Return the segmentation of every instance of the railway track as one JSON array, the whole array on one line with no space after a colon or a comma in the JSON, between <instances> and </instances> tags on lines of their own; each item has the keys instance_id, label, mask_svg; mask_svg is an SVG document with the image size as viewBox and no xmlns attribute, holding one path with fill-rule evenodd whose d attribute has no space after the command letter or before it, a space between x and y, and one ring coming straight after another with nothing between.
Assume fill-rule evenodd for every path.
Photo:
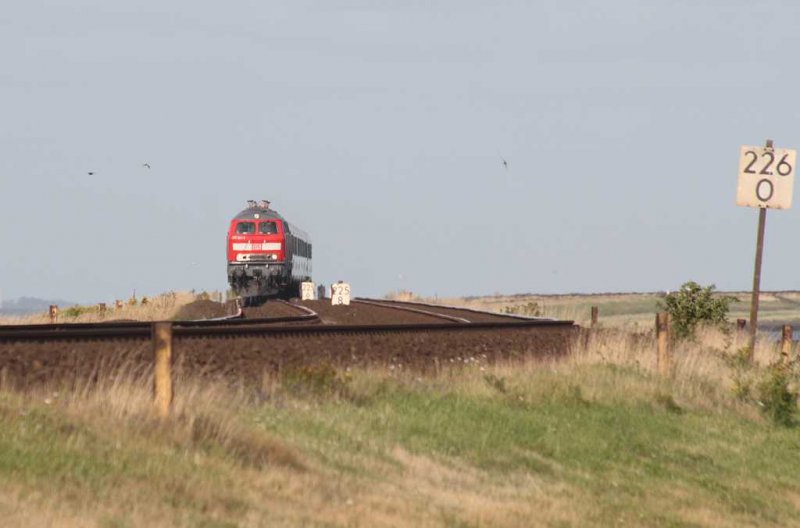
<instances>
[{"instance_id":1,"label":"railway track","mask_svg":"<svg viewBox=\"0 0 800 528\"><path fill-rule=\"evenodd\" d=\"M296 323L319 322L319 315L315 311L305 306L288 302L284 300L273 300L258 307L247 307L242 310L242 319L233 324L258 324L281 323ZM278 312L282 315L272 315L264 316L263 313L269 313L276 310L264 310L265 306L283 308ZM295 315L290 315L291 312L295 312ZM300 312L299 316L296 312Z\"/></svg>"},{"instance_id":2,"label":"railway track","mask_svg":"<svg viewBox=\"0 0 800 528\"><path fill-rule=\"evenodd\" d=\"M128 339L135 338L150 339L153 322L141 321L110 321L95 323L69 323L22 325L0 325L0 342L19 341L34 341L100 339ZM245 312L237 302L237 311L229 316L197 320L173 321L173 332L178 334L206 336L243 334L250 335L246 327L260 328L272 325L304 323L318 321L319 317L314 311L306 307L289 303L285 301L275 301L283 304L299 314L270 317L247 317ZM227 331L217 332L227 327ZM242 328L237 333L236 328Z\"/></svg>"},{"instance_id":3,"label":"railway track","mask_svg":"<svg viewBox=\"0 0 800 528\"><path fill-rule=\"evenodd\" d=\"M439 315L445 315L449 313L458 313L463 316L457 318L464 322L470 323L494 320L552 320L551 318L539 317L532 317L514 314L503 314L470 308L434 304L415 301L401 301L385 299L363 299L359 298L358 302L368 302L375 305L404 309L416 310L424 312L423 308L429 310L436 310Z\"/></svg>"},{"instance_id":4,"label":"railway track","mask_svg":"<svg viewBox=\"0 0 800 528\"><path fill-rule=\"evenodd\" d=\"M389 304L378 301L365 299L354 299L352 303L389 308L396 310L420 314L430 316L434 318L441 319L461 324L468 324L471 322L464 318L435 312L407 306Z\"/></svg>"},{"instance_id":5,"label":"railway track","mask_svg":"<svg viewBox=\"0 0 800 528\"><path fill-rule=\"evenodd\" d=\"M499 317L495 320L473 321L453 314L437 312L437 306L425 304L426 309L401 303L391 303L382 301L359 299L354 304L372 308L387 309L428 318L432 321L407 324L308 324L321 321L317 312L303 305L279 301L288 310L293 310L301 314L272 317L248 317L248 309L240 310L230 317L190 321L173 321L173 336L178 339L185 338L201 339L206 338L245 338L282 335L305 336L316 336L342 334L360 335L452 331L497 331L538 327L567 328L573 326L573 322L542 319L527 319ZM109 322L98 323L0 326L0 342L32 342L137 339L150 339L152 335L152 322Z\"/></svg>"},{"instance_id":6,"label":"railway track","mask_svg":"<svg viewBox=\"0 0 800 528\"><path fill-rule=\"evenodd\" d=\"M427 303L415 301L400 301L384 299L368 299L358 298L357 302L367 302L373 305L388 308L401 309L423 313L427 313L434 311L438 316L443 317L449 316L462 322L469 323L473 323L497 321L507 321L520 320L524 321L539 320L553 320L552 318L523 316L521 315L490 312L471 308L451 306Z\"/></svg>"},{"instance_id":7,"label":"railway track","mask_svg":"<svg viewBox=\"0 0 800 528\"><path fill-rule=\"evenodd\" d=\"M216 320L172 322L171 334L173 364L180 377L186 374L223 379L231 383L258 387L264 376L320 364L333 366L337 371L359 365L381 365L393 368L438 369L447 364L486 364L498 361L515 361L523 358L546 359L567 355L577 336L577 327L570 321L507 318L467 312L439 311L438 307L384 303L380 301L359 300L346 307L333 306L323 301L275 304L263 311L243 310L241 317ZM112 379L121 372L145 375L153 369L154 323L128 323L115 324L47 325L0 327L0 386L32 387L41 384L74 384L81 380ZM270 312L279 317L260 317Z\"/></svg>"},{"instance_id":8,"label":"railway track","mask_svg":"<svg viewBox=\"0 0 800 528\"><path fill-rule=\"evenodd\" d=\"M391 324L375 325L300 325L281 324L271 321L242 319L229 321L225 324L205 325L174 323L172 332L175 338L225 338L290 335L373 334L384 334L418 332L493 330L513 329L539 327L573 327L573 321L533 321L491 322L456 324L452 322L404 325ZM21 328L0 331L0 342L86 340L151 339L153 323L141 323L122 326L57 329Z\"/></svg>"}]
</instances>

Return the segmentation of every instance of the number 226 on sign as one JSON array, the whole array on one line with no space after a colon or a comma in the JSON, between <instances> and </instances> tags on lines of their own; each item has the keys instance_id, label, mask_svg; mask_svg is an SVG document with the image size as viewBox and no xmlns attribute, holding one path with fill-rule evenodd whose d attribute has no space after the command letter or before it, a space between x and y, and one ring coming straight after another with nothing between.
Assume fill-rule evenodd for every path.
<instances>
[{"instance_id":1,"label":"number 226 on sign","mask_svg":"<svg viewBox=\"0 0 800 528\"><path fill-rule=\"evenodd\" d=\"M740 206L781 209L787 209L791 207L796 160L796 150L787 149L747 146L742 146L740 150L738 183L736 204Z\"/></svg>"}]
</instances>

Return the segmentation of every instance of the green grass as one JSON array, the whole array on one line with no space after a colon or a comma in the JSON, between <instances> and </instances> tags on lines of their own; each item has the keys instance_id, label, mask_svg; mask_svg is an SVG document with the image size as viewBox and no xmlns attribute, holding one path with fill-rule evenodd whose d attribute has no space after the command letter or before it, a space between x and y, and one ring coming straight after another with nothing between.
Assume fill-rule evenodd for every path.
<instances>
[{"instance_id":1,"label":"green grass","mask_svg":"<svg viewBox=\"0 0 800 528\"><path fill-rule=\"evenodd\" d=\"M639 368L609 364L563 364L456 369L433 379L378 370L352 372L329 394L292 385L273 390L262 404L222 391L181 402L173 418L164 423L148 416L146 386L124 389L142 397L143 407L130 406L129 397L118 392L45 404L40 397L0 393L0 515L22 511L12 524L20 526L377 526L800 526L800 429L773 426L721 391L704 396L714 402L696 400ZM267 451L267 463L255 455Z\"/></svg>"},{"instance_id":2,"label":"green grass","mask_svg":"<svg viewBox=\"0 0 800 528\"><path fill-rule=\"evenodd\" d=\"M662 506L678 499L686 508L708 508L744 521L771 526L800 521L800 513L785 494L800 491L800 435L796 429L775 428L730 413L718 414L666 405L661 400L624 402L585 398L577 386L566 386L546 397L526 389L524 380L517 380L518 388L511 393L472 394L432 385L385 383L360 407L343 402L322 403L311 412L263 410L257 420L265 429L289 439L326 460L341 458L343 453L385 454L397 444L417 455L432 457L454 465L468 464L499 478L510 473L531 473L548 481L566 483L582 492L599 506L600 516L582 525L606 526L620 519L635 519L638 523L665 526L689 526L680 513ZM681 497L669 497L679 490ZM598 371L600 377L610 373Z\"/></svg>"},{"instance_id":3,"label":"green grass","mask_svg":"<svg viewBox=\"0 0 800 528\"><path fill-rule=\"evenodd\" d=\"M5 394L0 401L3 416L0 425L0 488L22 490L23 497L29 493L41 494L53 500L79 505L87 500L105 502L111 509L120 510L120 517L110 516L103 523L107 525L129 526L124 521L134 505L120 501L119 491L146 503L174 505L195 520L202 521L210 503L228 508L237 503L238 498L223 486L209 495L200 483L220 478L214 468L202 475L186 451L168 441L154 441L146 437L104 431L99 424L89 425L59 412L56 408L27 404ZM193 483L198 484L198 493L192 490Z\"/></svg>"}]
</instances>

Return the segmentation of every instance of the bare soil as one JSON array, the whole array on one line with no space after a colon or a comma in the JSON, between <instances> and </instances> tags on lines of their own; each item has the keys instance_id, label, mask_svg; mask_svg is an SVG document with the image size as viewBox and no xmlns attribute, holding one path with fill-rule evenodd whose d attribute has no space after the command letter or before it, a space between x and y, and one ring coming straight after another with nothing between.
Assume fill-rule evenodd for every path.
<instances>
[{"instance_id":1,"label":"bare soil","mask_svg":"<svg viewBox=\"0 0 800 528\"><path fill-rule=\"evenodd\" d=\"M176 314L174 320L187 321L224 317L229 314L229 307L225 304L209 300L196 300L181 307Z\"/></svg>"},{"instance_id":2,"label":"bare soil","mask_svg":"<svg viewBox=\"0 0 800 528\"><path fill-rule=\"evenodd\" d=\"M299 308L295 308L282 302L272 301L268 301L264 304L256 307L248 307L243 309L244 317L249 319L272 318L302 316L305 312Z\"/></svg>"}]
</instances>

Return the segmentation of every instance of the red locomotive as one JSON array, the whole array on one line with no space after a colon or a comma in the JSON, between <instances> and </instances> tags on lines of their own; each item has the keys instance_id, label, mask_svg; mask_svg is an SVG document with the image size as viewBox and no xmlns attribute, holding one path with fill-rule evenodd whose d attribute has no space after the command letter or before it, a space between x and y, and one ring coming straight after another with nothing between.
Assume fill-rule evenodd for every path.
<instances>
[{"instance_id":1,"label":"red locomotive","mask_svg":"<svg viewBox=\"0 0 800 528\"><path fill-rule=\"evenodd\" d=\"M272 296L289 297L298 295L300 282L311 280L311 268L312 246L309 236L296 226L286 221L280 214L269 207L270 202L262 200L258 203L249 199L247 208L237 214L231 221L227 238L227 263L228 282L234 293L248 300Z\"/></svg>"}]
</instances>

